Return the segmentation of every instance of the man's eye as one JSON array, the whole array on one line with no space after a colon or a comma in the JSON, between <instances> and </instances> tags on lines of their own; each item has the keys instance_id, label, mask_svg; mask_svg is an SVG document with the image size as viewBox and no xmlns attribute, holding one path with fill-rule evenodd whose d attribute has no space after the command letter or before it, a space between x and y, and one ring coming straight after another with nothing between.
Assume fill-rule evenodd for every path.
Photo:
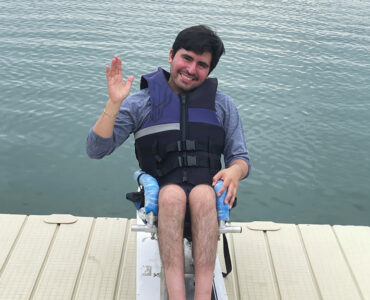
<instances>
[{"instance_id":1,"label":"man's eye","mask_svg":"<svg viewBox=\"0 0 370 300\"><path fill-rule=\"evenodd\" d=\"M208 67L208 65L204 64L199 64L199 67L203 69L209 68Z\"/></svg>"}]
</instances>

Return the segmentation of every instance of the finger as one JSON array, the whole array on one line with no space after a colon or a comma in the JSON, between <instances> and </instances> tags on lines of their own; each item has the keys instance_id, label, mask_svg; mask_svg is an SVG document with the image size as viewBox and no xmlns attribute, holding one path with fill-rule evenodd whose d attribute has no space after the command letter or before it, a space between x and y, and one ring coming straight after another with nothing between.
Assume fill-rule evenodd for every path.
<instances>
[{"instance_id":1,"label":"finger","mask_svg":"<svg viewBox=\"0 0 370 300\"><path fill-rule=\"evenodd\" d=\"M118 59L118 68L117 72L118 74L122 74L122 62L121 58L117 57Z\"/></svg>"},{"instance_id":2,"label":"finger","mask_svg":"<svg viewBox=\"0 0 370 300\"><path fill-rule=\"evenodd\" d=\"M236 190L235 182L231 181L228 188L228 192L226 196L226 197L228 201L229 202L233 196L234 194L235 196Z\"/></svg>"},{"instance_id":3,"label":"finger","mask_svg":"<svg viewBox=\"0 0 370 300\"><path fill-rule=\"evenodd\" d=\"M230 209L231 209L235 200L237 195L238 187L239 182L237 182L232 184L232 187L230 187L231 194L230 195L229 201L228 201Z\"/></svg>"},{"instance_id":4,"label":"finger","mask_svg":"<svg viewBox=\"0 0 370 300\"><path fill-rule=\"evenodd\" d=\"M222 177L222 173L221 171L219 172L218 173L214 175L213 179L212 186L215 186L217 183Z\"/></svg>"},{"instance_id":5,"label":"finger","mask_svg":"<svg viewBox=\"0 0 370 300\"><path fill-rule=\"evenodd\" d=\"M231 186L229 186L228 192L225 198L225 204L229 203L229 205L234 201L235 197L235 189Z\"/></svg>"},{"instance_id":6,"label":"finger","mask_svg":"<svg viewBox=\"0 0 370 300\"><path fill-rule=\"evenodd\" d=\"M225 190L229 187L229 182L225 181L224 180L223 184L220 189L217 195L220 196L222 195Z\"/></svg>"},{"instance_id":7,"label":"finger","mask_svg":"<svg viewBox=\"0 0 370 300\"><path fill-rule=\"evenodd\" d=\"M115 67L115 57L114 57L111 62L110 70L109 75L112 75L114 71Z\"/></svg>"},{"instance_id":8,"label":"finger","mask_svg":"<svg viewBox=\"0 0 370 300\"><path fill-rule=\"evenodd\" d=\"M129 76L126 83L125 87L127 90L129 92L131 88L132 83L134 79L134 76Z\"/></svg>"},{"instance_id":9,"label":"finger","mask_svg":"<svg viewBox=\"0 0 370 300\"><path fill-rule=\"evenodd\" d=\"M121 66L120 65L120 60L118 56L115 56L114 61L114 75L119 75L120 73Z\"/></svg>"},{"instance_id":10,"label":"finger","mask_svg":"<svg viewBox=\"0 0 370 300\"><path fill-rule=\"evenodd\" d=\"M112 60L111 71L111 75L117 75L119 72L119 58L116 54Z\"/></svg>"},{"instance_id":11,"label":"finger","mask_svg":"<svg viewBox=\"0 0 370 300\"><path fill-rule=\"evenodd\" d=\"M233 197L229 202L229 209L232 209L233 206L235 201L235 197Z\"/></svg>"},{"instance_id":12,"label":"finger","mask_svg":"<svg viewBox=\"0 0 370 300\"><path fill-rule=\"evenodd\" d=\"M117 55L115 55L112 61L112 68L111 66L112 71L112 75L116 75L117 73L117 68L118 60Z\"/></svg>"},{"instance_id":13,"label":"finger","mask_svg":"<svg viewBox=\"0 0 370 300\"><path fill-rule=\"evenodd\" d=\"M105 67L106 71L106 77L108 81L109 71L110 73L110 68L107 64Z\"/></svg>"},{"instance_id":14,"label":"finger","mask_svg":"<svg viewBox=\"0 0 370 300\"><path fill-rule=\"evenodd\" d=\"M232 191L231 185L230 187L229 185L228 189L224 202L225 204L229 203L231 197Z\"/></svg>"}]
</instances>

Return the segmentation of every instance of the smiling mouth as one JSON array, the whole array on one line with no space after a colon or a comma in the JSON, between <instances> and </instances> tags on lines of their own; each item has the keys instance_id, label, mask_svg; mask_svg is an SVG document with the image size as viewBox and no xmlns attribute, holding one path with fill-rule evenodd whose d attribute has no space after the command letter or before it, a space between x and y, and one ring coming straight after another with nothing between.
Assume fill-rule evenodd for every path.
<instances>
[{"instance_id":1,"label":"smiling mouth","mask_svg":"<svg viewBox=\"0 0 370 300\"><path fill-rule=\"evenodd\" d=\"M178 73L182 76L180 77L186 81L196 81L197 79L197 77L196 77L184 72L182 72Z\"/></svg>"}]
</instances>

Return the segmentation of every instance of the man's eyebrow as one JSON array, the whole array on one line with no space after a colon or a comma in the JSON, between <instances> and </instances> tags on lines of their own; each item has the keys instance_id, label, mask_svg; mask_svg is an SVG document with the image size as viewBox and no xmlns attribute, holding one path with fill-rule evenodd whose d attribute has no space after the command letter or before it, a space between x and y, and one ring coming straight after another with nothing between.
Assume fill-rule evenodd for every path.
<instances>
[{"instance_id":1,"label":"man's eyebrow","mask_svg":"<svg viewBox=\"0 0 370 300\"><path fill-rule=\"evenodd\" d=\"M181 56L184 58L188 58L193 59L193 57L192 56L185 53L184 52Z\"/></svg>"},{"instance_id":2,"label":"man's eyebrow","mask_svg":"<svg viewBox=\"0 0 370 300\"><path fill-rule=\"evenodd\" d=\"M205 62L201 61L198 63L198 64L204 67L209 67L209 64Z\"/></svg>"}]
</instances>

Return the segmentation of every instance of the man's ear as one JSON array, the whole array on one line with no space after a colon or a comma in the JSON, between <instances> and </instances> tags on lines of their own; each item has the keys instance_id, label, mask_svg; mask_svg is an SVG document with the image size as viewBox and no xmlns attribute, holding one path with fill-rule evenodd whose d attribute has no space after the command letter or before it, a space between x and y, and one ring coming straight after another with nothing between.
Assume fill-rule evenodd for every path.
<instances>
[{"instance_id":1,"label":"man's ear","mask_svg":"<svg viewBox=\"0 0 370 300\"><path fill-rule=\"evenodd\" d=\"M173 59L172 57L173 53L173 49L171 49L169 53L169 55L168 62L171 63Z\"/></svg>"}]
</instances>

